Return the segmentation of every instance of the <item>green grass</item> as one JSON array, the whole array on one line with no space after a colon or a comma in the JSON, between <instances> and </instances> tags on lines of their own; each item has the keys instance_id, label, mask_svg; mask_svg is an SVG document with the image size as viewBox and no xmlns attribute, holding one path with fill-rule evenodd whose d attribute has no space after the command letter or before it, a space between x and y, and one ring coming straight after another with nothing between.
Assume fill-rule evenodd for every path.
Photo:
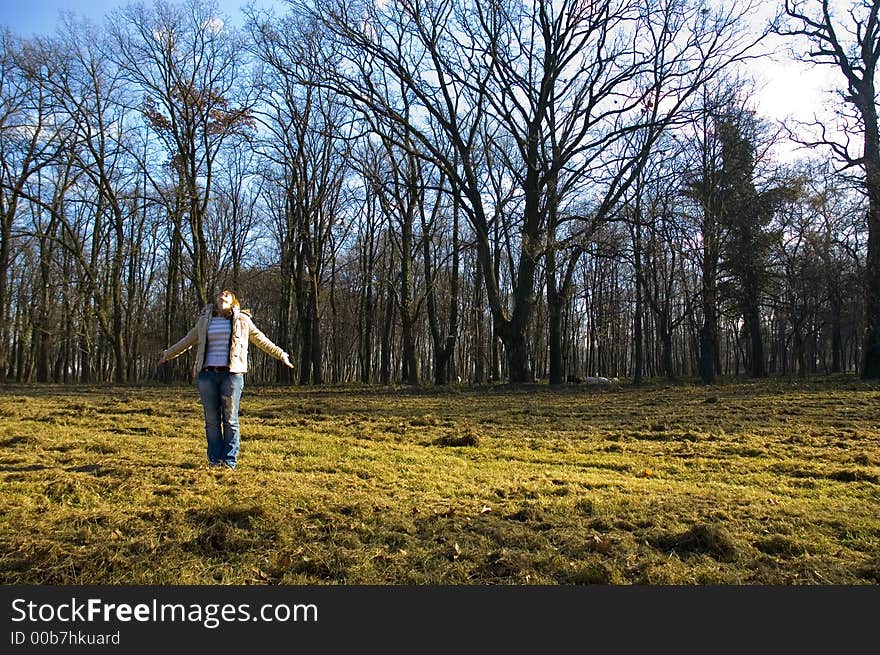
<instances>
[{"instance_id":1,"label":"green grass","mask_svg":"<svg viewBox=\"0 0 880 655\"><path fill-rule=\"evenodd\" d=\"M238 471L226 474L206 468L201 410L195 387L82 387L7 385L0 389L0 581L5 584L442 584L684 584L877 584L880 580L880 386L848 377L723 383L709 388L689 384L551 389L545 386L437 390L246 387L241 405L242 451Z\"/></svg>"}]
</instances>

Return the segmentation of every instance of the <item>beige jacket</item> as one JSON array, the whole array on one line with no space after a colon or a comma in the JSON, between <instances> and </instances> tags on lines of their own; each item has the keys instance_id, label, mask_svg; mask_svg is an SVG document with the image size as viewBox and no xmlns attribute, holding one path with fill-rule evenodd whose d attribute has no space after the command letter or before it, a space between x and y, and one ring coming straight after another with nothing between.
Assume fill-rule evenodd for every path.
<instances>
[{"instance_id":1,"label":"beige jacket","mask_svg":"<svg viewBox=\"0 0 880 655\"><path fill-rule=\"evenodd\" d=\"M268 354L280 360L285 355L285 351L270 340L254 324L249 314L245 311L233 309L229 368L231 373L246 373L248 369L248 344L251 342ZM213 313L213 306L208 304L192 329L179 341L163 352L163 359L168 360L176 358L196 344L198 348L193 368L193 376L196 377L203 367L207 337L207 329Z\"/></svg>"}]
</instances>

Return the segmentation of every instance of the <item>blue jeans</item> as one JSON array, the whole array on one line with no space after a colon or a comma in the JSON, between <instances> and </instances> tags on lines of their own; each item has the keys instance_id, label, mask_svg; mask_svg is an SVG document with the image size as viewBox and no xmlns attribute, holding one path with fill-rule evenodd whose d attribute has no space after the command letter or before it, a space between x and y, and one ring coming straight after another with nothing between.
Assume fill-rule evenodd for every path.
<instances>
[{"instance_id":1,"label":"blue jeans","mask_svg":"<svg viewBox=\"0 0 880 655\"><path fill-rule=\"evenodd\" d=\"M205 427L207 442L207 457L211 466L224 464L235 469L240 446L239 415L239 404L244 384L244 374L219 371L203 371L199 373L197 382L201 401L204 409Z\"/></svg>"}]
</instances>

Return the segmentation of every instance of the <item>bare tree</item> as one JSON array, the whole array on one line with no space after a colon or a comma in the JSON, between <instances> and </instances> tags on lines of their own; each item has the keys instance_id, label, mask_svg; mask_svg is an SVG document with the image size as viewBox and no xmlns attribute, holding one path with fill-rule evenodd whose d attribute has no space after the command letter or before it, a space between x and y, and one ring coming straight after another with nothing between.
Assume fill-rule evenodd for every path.
<instances>
[{"instance_id":1,"label":"bare tree","mask_svg":"<svg viewBox=\"0 0 880 655\"><path fill-rule=\"evenodd\" d=\"M214 287L240 288L244 263L251 259L252 252L260 242L260 213L258 207L262 193L262 181L258 176L258 155L247 140L235 139L220 155L220 165L216 178L216 195L211 218L213 229L209 230L208 239L216 273L220 277L214 283Z\"/></svg>"},{"instance_id":2,"label":"bare tree","mask_svg":"<svg viewBox=\"0 0 880 655\"><path fill-rule=\"evenodd\" d=\"M321 68L315 63L323 37L316 24L290 17L274 25L263 15L251 13L248 24L257 55L269 68L265 98L266 110L258 113L261 123L268 129L269 137L263 141L261 151L272 163L278 174L285 199L283 223L280 227L280 240L286 292L281 334L283 338L289 331L286 324L291 318L294 301L302 346L299 375L301 383L322 383L324 352L321 319L322 292L324 271L335 255L333 232L340 222L340 208L350 149L347 130L350 115L334 95L319 87Z\"/></svg>"},{"instance_id":3,"label":"bare tree","mask_svg":"<svg viewBox=\"0 0 880 655\"><path fill-rule=\"evenodd\" d=\"M423 257L426 285L426 301L428 321L433 347L433 375L435 385L447 385L451 380L453 356L458 339L460 291L460 265L461 253L460 230L460 213L458 203L450 200L450 195L445 188L445 178L441 173L435 189L435 200L428 217L426 203L422 203L421 220ZM447 319L445 325L440 315L441 290L446 291Z\"/></svg>"},{"instance_id":4,"label":"bare tree","mask_svg":"<svg viewBox=\"0 0 880 655\"><path fill-rule=\"evenodd\" d=\"M865 295L865 327L862 378L880 379L880 135L875 77L880 50L880 0L855 0L846 9L829 0L786 0L776 29L780 35L807 40L810 47L802 59L817 64L837 68L845 85L840 93L842 102L838 107L839 131L835 132L834 126L815 121L819 137L811 141L801 136L795 138L808 145L829 147L844 169L855 169L861 173L867 204L867 218L868 232Z\"/></svg>"},{"instance_id":5,"label":"bare tree","mask_svg":"<svg viewBox=\"0 0 880 655\"><path fill-rule=\"evenodd\" d=\"M224 25L213 0L188 0L177 7L158 0L151 6L134 4L119 12L110 23L111 55L126 77L143 91L142 114L164 145L174 180L173 188L178 197L166 199L170 216L180 218L174 206L180 203L190 238L185 244L193 264L189 272L197 302L207 303L209 291L208 250L205 232L206 217L213 192L215 163L224 141L234 134L250 130L254 125L251 111L255 96L241 69L244 50L239 35ZM155 189L164 192L167 185L156 182Z\"/></svg>"},{"instance_id":6,"label":"bare tree","mask_svg":"<svg viewBox=\"0 0 880 655\"><path fill-rule=\"evenodd\" d=\"M69 238L63 241L77 260L86 283L86 297L93 301L100 328L113 348L115 365L114 372L116 382L127 382L130 367L128 362L129 348L126 342L125 265L132 248L128 233L129 226L136 223L134 194L138 179L137 161L127 155L131 147L129 114L123 101L127 93L118 69L107 60L99 42L91 37L89 24L66 19L64 35L57 43L46 45L48 52L60 62L58 72L45 80L58 107L68 118L68 137L73 141L72 152L75 165L91 188L91 225L79 235L64 213L60 218ZM102 260L101 246L106 235L109 244L106 265Z\"/></svg>"},{"instance_id":7,"label":"bare tree","mask_svg":"<svg viewBox=\"0 0 880 655\"><path fill-rule=\"evenodd\" d=\"M0 33L0 306L7 307L10 303L9 287L13 257L13 228L27 191L26 185L31 178L43 168L53 164L63 146L58 134L65 129L64 121L56 115L50 92L46 85L47 69L54 64L37 42L28 43L15 38L7 29ZM0 370L0 379L7 374L9 350L5 346L10 340L10 315L4 311L0 318Z\"/></svg>"},{"instance_id":8,"label":"bare tree","mask_svg":"<svg viewBox=\"0 0 880 655\"><path fill-rule=\"evenodd\" d=\"M686 234L688 229L687 222L682 219L680 172L675 164L681 159L680 146L670 141L669 146L656 154L643 189L642 211L637 213L636 232L642 231L640 265L642 273L636 276L636 284L641 283L645 302L651 311L655 341L659 343L659 372L671 380L677 376L673 352L675 332L691 314L696 300L694 291L689 288L683 269L684 261L690 253L687 245Z\"/></svg>"},{"instance_id":9,"label":"bare tree","mask_svg":"<svg viewBox=\"0 0 880 655\"><path fill-rule=\"evenodd\" d=\"M418 250L416 227L416 218L424 211L425 191L422 183L424 163L413 152L394 146L394 139L383 135L381 139L381 147L374 151L373 163L367 178L380 202L383 213L389 220L388 236L396 253L399 269L386 282L389 293L394 299L400 320L403 345L402 359L404 368L403 379L411 386L418 386L420 382L420 368L416 350L416 331L424 297L416 291L415 257ZM391 125L387 129L393 133L395 126Z\"/></svg>"},{"instance_id":10,"label":"bare tree","mask_svg":"<svg viewBox=\"0 0 880 655\"><path fill-rule=\"evenodd\" d=\"M378 268L379 250L383 219L379 200L373 186L369 182L369 172L365 170L361 173L364 181L362 185L363 195L359 209L355 212L356 238L354 244L358 265L358 358L361 383L368 384L373 380L374 356L374 331L377 326L375 313L379 306L377 290L381 283ZM360 154L355 154L353 162L363 162L365 166L369 166L370 158ZM369 143L365 141L361 149L368 151Z\"/></svg>"},{"instance_id":11,"label":"bare tree","mask_svg":"<svg viewBox=\"0 0 880 655\"><path fill-rule=\"evenodd\" d=\"M536 269L547 237L547 215L598 166L597 153L647 123L641 112L649 104L652 125L676 110L694 88L749 50L750 43L737 30L744 7L714 13L702 6L674 0L659 5L633 0L595 2L538 0L515 5L499 1L475 3L468 0L402 0L367 5L346 0L321 0L296 6L302 13L309 12L338 37L326 84L367 112L402 124L404 133L447 174L473 227L496 332L505 345L511 382L531 380L526 334L535 302ZM515 259L510 305L496 284L490 236L492 210L485 205L484 140L514 144L498 151L496 162L514 178L522 196L513 245ZM632 176L635 163L630 154L611 167L610 185ZM667 71L656 65L660 58L675 62ZM385 92L390 84L401 86L400 97ZM404 102L419 108L415 114L400 111ZM578 172L560 179L571 168ZM606 195L610 207L616 196Z\"/></svg>"}]
</instances>

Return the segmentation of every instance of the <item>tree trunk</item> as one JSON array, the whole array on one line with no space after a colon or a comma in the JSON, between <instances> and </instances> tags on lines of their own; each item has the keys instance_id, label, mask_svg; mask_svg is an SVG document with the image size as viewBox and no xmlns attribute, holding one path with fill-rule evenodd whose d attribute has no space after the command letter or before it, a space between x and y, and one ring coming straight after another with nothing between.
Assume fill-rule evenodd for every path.
<instances>
[{"instance_id":1,"label":"tree trunk","mask_svg":"<svg viewBox=\"0 0 880 655\"><path fill-rule=\"evenodd\" d=\"M317 385L323 384L322 340L320 324L319 299L318 279L314 273L310 277L309 304L309 312L311 327L310 334L309 351L313 375L313 383Z\"/></svg>"},{"instance_id":2,"label":"tree trunk","mask_svg":"<svg viewBox=\"0 0 880 655\"><path fill-rule=\"evenodd\" d=\"M483 301L483 269L478 257L475 263L474 296L474 313L475 317L474 326L474 383L481 384L486 383L486 361L484 316L485 312Z\"/></svg>"},{"instance_id":3,"label":"tree trunk","mask_svg":"<svg viewBox=\"0 0 880 655\"><path fill-rule=\"evenodd\" d=\"M362 281L360 303L359 319L358 342L360 370L360 381L364 384L369 384L372 376L372 338L374 322L373 273L375 263L372 256L372 234L369 234L361 246L363 250L360 256L361 263L360 272Z\"/></svg>"},{"instance_id":4,"label":"tree trunk","mask_svg":"<svg viewBox=\"0 0 880 655\"><path fill-rule=\"evenodd\" d=\"M419 386L419 370L415 342L415 318L413 314L412 281L412 261L413 227L412 214L403 217L401 228L401 253L400 286L399 291L401 328L403 344L403 351L402 356L405 363L404 376L406 383L411 386ZM410 209L415 209L411 204Z\"/></svg>"},{"instance_id":5,"label":"tree trunk","mask_svg":"<svg viewBox=\"0 0 880 655\"><path fill-rule=\"evenodd\" d=\"M704 230L704 249L702 279L702 299L703 323L700 329L700 349L699 370L701 379L704 384L714 384L716 377L716 373L719 369L720 349L718 343L718 333L717 292L716 279L718 256L716 248L716 241L711 234L710 230Z\"/></svg>"},{"instance_id":6,"label":"tree trunk","mask_svg":"<svg viewBox=\"0 0 880 655\"><path fill-rule=\"evenodd\" d=\"M748 313L746 320L750 343L750 376L757 378L766 377L767 374L764 359L764 350L761 321L760 310L755 304L748 308Z\"/></svg>"},{"instance_id":7,"label":"tree trunk","mask_svg":"<svg viewBox=\"0 0 880 655\"><path fill-rule=\"evenodd\" d=\"M448 328L444 330L437 311L437 293L436 295L438 273L432 256L429 239L423 238L423 252L427 292L426 300L429 326L433 344L434 384L440 386L449 385L451 373L450 369L457 339L459 315L459 277L460 249L458 236L459 222L459 210L456 205L453 209L452 242L452 260L450 268L450 293L448 305ZM428 226L423 222L423 233L428 234Z\"/></svg>"},{"instance_id":8,"label":"tree trunk","mask_svg":"<svg viewBox=\"0 0 880 655\"><path fill-rule=\"evenodd\" d=\"M716 363L718 351L717 338L717 317L714 302L704 302L704 320L700 330L700 354L699 367L701 380L705 385L714 383L716 375Z\"/></svg>"},{"instance_id":9,"label":"tree trunk","mask_svg":"<svg viewBox=\"0 0 880 655\"><path fill-rule=\"evenodd\" d=\"M551 276L555 277L555 271L551 272L548 264L547 277L548 330L549 348L549 384L554 385L564 384L565 378L563 355L563 340L562 317L564 301L556 288L556 283L551 281ZM548 252L548 263L550 256Z\"/></svg>"},{"instance_id":10,"label":"tree trunk","mask_svg":"<svg viewBox=\"0 0 880 655\"><path fill-rule=\"evenodd\" d=\"M564 295L557 286L557 256L555 244L555 229L551 227L548 232L548 244L545 256L545 278L547 301L548 321L549 385L562 385L565 381L563 350L563 340L562 315L565 303Z\"/></svg>"},{"instance_id":11,"label":"tree trunk","mask_svg":"<svg viewBox=\"0 0 880 655\"><path fill-rule=\"evenodd\" d=\"M869 206L867 219L868 227L868 234L865 289L865 328L862 379L880 379L880 183L878 189L873 193L869 192Z\"/></svg>"},{"instance_id":12,"label":"tree trunk","mask_svg":"<svg viewBox=\"0 0 880 655\"><path fill-rule=\"evenodd\" d=\"M298 339L301 346L300 357L299 384L308 385L312 380L312 315L310 298L311 288L305 279L305 273L302 255L298 254L297 272L296 299Z\"/></svg>"},{"instance_id":13,"label":"tree trunk","mask_svg":"<svg viewBox=\"0 0 880 655\"><path fill-rule=\"evenodd\" d=\"M8 295L8 286L10 267L12 228L12 219L15 211L14 206L4 206L0 218L0 307L5 308L10 306ZM0 382L10 374L10 360L6 344L10 344L10 317L8 311L1 311L0 316L0 361Z\"/></svg>"},{"instance_id":14,"label":"tree trunk","mask_svg":"<svg viewBox=\"0 0 880 655\"><path fill-rule=\"evenodd\" d=\"M509 370L509 382L512 384L521 384L533 381L528 356L528 348L525 330L515 326L507 329L502 338L506 351Z\"/></svg>"},{"instance_id":15,"label":"tree trunk","mask_svg":"<svg viewBox=\"0 0 880 655\"><path fill-rule=\"evenodd\" d=\"M832 321L831 340L832 358L831 373L839 373L842 371L843 349L842 329L840 315L841 308L839 302L832 301Z\"/></svg>"},{"instance_id":16,"label":"tree trunk","mask_svg":"<svg viewBox=\"0 0 880 655\"><path fill-rule=\"evenodd\" d=\"M382 385L389 385L391 381L392 351L393 333L396 305L393 292L390 289L386 295L386 300L381 339L380 366L380 377ZM393 257L389 257L389 279L394 266Z\"/></svg>"},{"instance_id":17,"label":"tree trunk","mask_svg":"<svg viewBox=\"0 0 880 655\"><path fill-rule=\"evenodd\" d=\"M662 362L663 372L668 380L674 380L676 375L672 351L673 347L673 336L671 330L665 328L660 334L662 353Z\"/></svg>"},{"instance_id":18,"label":"tree trunk","mask_svg":"<svg viewBox=\"0 0 880 655\"><path fill-rule=\"evenodd\" d=\"M634 334L633 338L634 348L634 358L633 385L639 385L643 384L644 353L642 314L643 310L642 285L641 231L638 221L634 231L635 304L634 315Z\"/></svg>"}]
</instances>

